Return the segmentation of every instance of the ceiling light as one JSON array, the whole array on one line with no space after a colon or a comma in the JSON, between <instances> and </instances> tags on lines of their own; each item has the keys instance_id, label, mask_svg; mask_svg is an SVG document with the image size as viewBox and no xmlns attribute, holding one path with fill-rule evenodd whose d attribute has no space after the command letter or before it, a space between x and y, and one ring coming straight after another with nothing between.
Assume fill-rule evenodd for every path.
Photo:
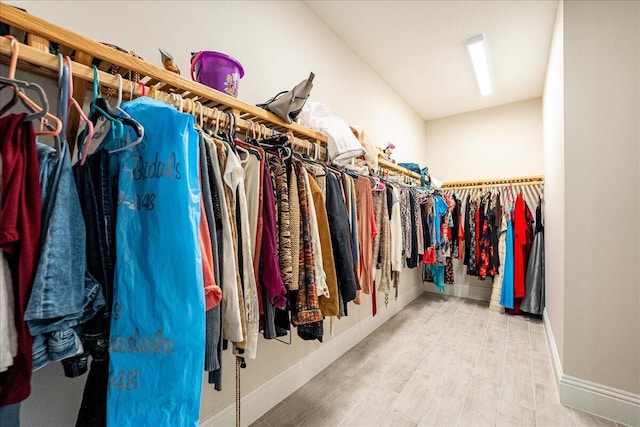
<instances>
[{"instance_id":1,"label":"ceiling light","mask_svg":"<svg viewBox=\"0 0 640 427\"><path fill-rule=\"evenodd\" d=\"M489 71L485 45L483 35L478 35L467 40L467 47L470 55L474 70L481 94L484 96L492 94L492 86Z\"/></svg>"}]
</instances>

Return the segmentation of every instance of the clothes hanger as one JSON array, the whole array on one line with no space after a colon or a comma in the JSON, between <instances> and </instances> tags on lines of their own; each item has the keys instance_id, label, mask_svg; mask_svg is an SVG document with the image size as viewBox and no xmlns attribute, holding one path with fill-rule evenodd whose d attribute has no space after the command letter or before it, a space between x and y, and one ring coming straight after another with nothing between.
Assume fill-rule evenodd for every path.
<instances>
[{"instance_id":1,"label":"clothes hanger","mask_svg":"<svg viewBox=\"0 0 640 427\"><path fill-rule=\"evenodd\" d=\"M303 162L321 167L324 173L322 174L317 174L315 175L319 177L326 176L327 172L327 166L324 162L317 160L316 144L309 142L314 149L314 156L312 157L306 157L306 159L303 155Z\"/></svg>"},{"instance_id":2,"label":"clothes hanger","mask_svg":"<svg viewBox=\"0 0 640 427\"><path fill-rule=\"evenodd\" d=\"M237 153L235 145L236 121L235 115L230 112L225 112L227 119L227 130L223 133L223 137L226 141L231 147L233 151Z\"/></svg>"},{"instance_id":3,"label":"clothes hanger","mask_svg":"<svg viewBox=\"0 0 640 427\"><path fill-rule=\"evenodd\" d=\"M12 89L12 99L4 106L0 110L0 116L4 115L8 111L14 106L16 105L19 99L18 95L19 87L15 83L11 84L7 83L0 83L0 92L7 87Z\"/></svg>"},{"instance_id":4,"label":"clothes hanger","mask_svg":"<svg viewBox=\"0 0 640 427\"><path fill-rule=\"evenodd\" d=\"M99 79L95 65L94 67L94 101L99 110L107 113L108 118L110 117L133 129L136 136L134 140L122 147L109 151L110 154L127 150L132 148L139 144L144 139L144 127L130 115L121 108L122 94L122 78L119 74L119 88L115 111L111 109L110 105L106 98L99 96L96 87L96 80ZM154 99L157 99L157 88L151 86L151 93ZM129 134L124 134L124 128L121 138L129 139ZM131 99L133 96L133 84L131 84Z\"/></svg>"},{"instance_id":5,"label":"clothes hanger","mask_svg":"<svg viewBox=\"0 0 640 427\"><path fill-rule=\"evenodd\" d=\"M100 118L106 118L110 123L112 134L112 140L121 139L124 137L124 125L122 122L111 115L99 106L96 101L99 99L98 89L99 85L99 77L97 68L94 64L93 69L93 100L90 105L90 111L89 118L93 125L95 126ZM85 127L78 137L78 154L82 153L80 161L81 166L85 164L91 142L87 137L88 129ZM105 140L102 140L101 146L105 144Z\"/></svg>"},{"instance_id":6,"label":"clothes hanger","mask_svg":"<svg viewBox=\"0 0 640 427\"><path fill-rule=\"evenodd\" d=\"M251 155L256 156L258 160L262 160L262 155L258 151L253 143L251 143L251 139L249 136L249 126L246 126L245 132L244 141L240 140L241 139L236 139L235 143L238 151L246 155L247 156ZM246 163L248 156L244 159L240 158L241 162ZM254 124L249 120L247 120L252 126Z\"/></svg>"},{"instance_id":7,"label":"clothes hanger","mask_svg":"<svg viewBox=\"0 0 640 427\"><path fill-rule=\"evenodd\" d=\"M81 120L87 124L87 137L90 142L94 138L94 128L93 123L89 120L76 100L73 96L74 93L73 88L73 80L72 65L70 57L66 56L65 58L67 70L68 95L67 104L67 116L72 106L73 106L77 112ZM62 66L62 60L63 62L62 54L58 54L59 62L60 66ZM62 75L62 68L61 73Z\"/></svg>"},{"instance_id":8,"label":"clothes hanger","mask_svg":"<svg viewBox=\"0 0 640 427\"><path fill-rule=\"evenodd\" d=\"M15 85L21 89L32 89L39 95L41 106L32 100L21 90L16 91L17 96L30 111L35 111L35 113L25 116L25 121L41 120L42 128L47 124L46 120L52 120L56 125L54 130L34 132L35 136L42 136L49 135L54 136L59 134L62 129L62 124L61 120L49 112L49 104L44 90L38 84L16 80L15 75L19 54L19 45L13 36L4 36L11 40L11 46L12 54L10 62L8 78L0 76L0 83Z\"/></svg>"},{"instance_id":9,"label":"clothes hanger","mask_svg":"<svg viewBox=\"0 0 640 427\"><path fill-rule=\"evenodd\" d=\"M203 129L204 123L204 106L201 102L197 101L195 101L195 112L196 120L195 124L199 130ZM198 111L198 106L199 108L199 114Z\"/></svg>"},{"instance_id":10,"label":"clothes hanger","mask_svg":"<svg viewBox=\"0 0 640 427\"><path fill-rule=\"evenodd\" d=\"M136 132L137 137L134 141L120 148L109 151L110 155L116 153L131 149L140 143L144 137L144 127L125 111L121 108L123 87L122 82L123 84L122 76L118 74L119 81L118 96L116 102L115 110L124 117L122 122L126 124L131 123L136 123L133 127L135 134ZM131 98L132 100L134 87L133 83L129 80L131 88L130 100ZM151 93L157 96L157 88L156 91ZM128 134L124 137L128 139ZM155 85L151 87L155 89Z\"/></svg>"},{"instance_id":11,"label":"clothes hanger","mask_svg":"<svg viewBox=\"0 0 640 427\"><path fill-rule=\"evenodd\" d=\"M279 135L278 138L282 137L284 138L283 142L279 144L266 142L264 141L273 141L273 139L265 140L267 139L262 139L258 140L258 143L263 149L271 152L275 150L280 156L283 160L287 160L291 159L293 152L291 148L288 144L288 138L285 136Z\"/></svg>"}]
</instances>

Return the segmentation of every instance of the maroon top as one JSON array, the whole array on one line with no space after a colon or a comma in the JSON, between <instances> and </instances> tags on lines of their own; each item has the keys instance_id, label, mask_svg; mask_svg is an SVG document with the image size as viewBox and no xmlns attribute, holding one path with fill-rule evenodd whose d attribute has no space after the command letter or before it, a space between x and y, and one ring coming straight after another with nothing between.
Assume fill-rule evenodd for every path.
<instances>
[{"instance_id":1,"label":"maroon top","mask_svg":"<svg viewBox=\"0 0 640 427\"><path fill-rule=\"evenodd\" d=\"M9 264L14 294L14 305L18 343L18 353L6 374L0 395L0 406L21 402L29 396L32 365L32 338L23 317L30 295L35 273L41 226L41 193L39 179L39 166L32 122L23 121L25 114L11 114L0 118L0 153L2 157L2 202L0 214L0 247Z\"/></svg>"},{"instance_id":2,"label":"maroon top","mask_svg":"<svg viewBox=\"0 0 640 427\"><path fill-rule=\"evenodd\" d=\"M263 221L262 230L262 274L261 281L267 296L272 305L278 308L283 308L287 300L286 296L287 292L282 279L279 264L276 230L275 203L273 188L271 180L269 168L265 166L263 181L263 206L262 217Z\"/></svg>"}]
</instances>

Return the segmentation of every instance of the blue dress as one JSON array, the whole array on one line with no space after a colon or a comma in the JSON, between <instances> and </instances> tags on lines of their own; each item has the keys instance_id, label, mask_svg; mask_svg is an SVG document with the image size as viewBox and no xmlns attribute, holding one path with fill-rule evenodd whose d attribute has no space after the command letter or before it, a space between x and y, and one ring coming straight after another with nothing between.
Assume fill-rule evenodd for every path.
<instances>
[{"instance_id":1,"label":"blue dress","mask_svg":"<svg viewBox=\"0 0 640 427\"><path fill-rule=\"evenodd\" d=\"M500 304L506 308L510 309L514 309L514 268L513 245L513 228L511 219L509 219L507 223L506 240L505 239L506 248L504 264L504 268Z\"/></svg>"}]
</instances>

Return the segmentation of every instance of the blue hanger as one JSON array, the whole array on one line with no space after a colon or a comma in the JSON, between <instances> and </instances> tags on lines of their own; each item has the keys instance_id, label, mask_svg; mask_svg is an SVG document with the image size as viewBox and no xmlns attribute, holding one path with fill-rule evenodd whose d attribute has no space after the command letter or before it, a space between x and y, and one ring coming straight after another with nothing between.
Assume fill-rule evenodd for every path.
<instances>
[{"instance_id":1,"label":"blue hanger","mask_svg":"<svg viewBox=\"0 0 640 427\"><path fill-rule=\"evenodd\" d=\"M117 118L112 116L97 104L101 98L98 96L99 78L97 66L93 65L93 100L90 107L89 118L95 125L100 117L106 118L110 123L112 140L121 140L124 136L124 124ZM88 151L89 146L91 141L85 141L87 133L87 129L85 128L78 137L78 156L82 152L81 164L84 164ZM102 146L105 142L104 140L101 144Z\"/></svg>"}]
</instances>

